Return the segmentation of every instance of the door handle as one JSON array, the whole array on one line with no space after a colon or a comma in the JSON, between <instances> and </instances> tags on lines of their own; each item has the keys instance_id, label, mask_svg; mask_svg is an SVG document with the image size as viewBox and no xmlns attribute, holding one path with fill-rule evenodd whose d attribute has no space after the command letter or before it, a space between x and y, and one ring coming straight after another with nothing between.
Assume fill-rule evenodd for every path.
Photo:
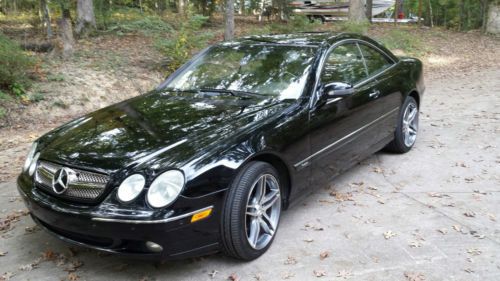
<instances>
[{"instance_id":1,"label":"door handle","mask_svg":"<svg viewBox=\"0 0 500 281\"><path fill-rule=\"evenodd\" d=\"M369 97L372 98L376 98L380 95L380 91L379 90L375 90L369 94Z\"/></svg>"}]
</instances>

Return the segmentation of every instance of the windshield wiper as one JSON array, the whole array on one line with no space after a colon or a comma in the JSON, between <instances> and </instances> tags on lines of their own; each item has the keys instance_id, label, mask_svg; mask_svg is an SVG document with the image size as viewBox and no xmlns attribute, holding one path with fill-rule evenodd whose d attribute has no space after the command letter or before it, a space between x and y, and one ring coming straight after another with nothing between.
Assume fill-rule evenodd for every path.
<instances>
[{"instance_id":1,"label":"windshield wiper","mask_svg":"<svg viewBox=\"0 0 500 281\"><path fill-rule=\"evenodd\" d=\"M227 93L232 95L233 96L237 96L256 97L262 97L262 95L260 94L250 92L233 90L222 89L212 88L199 88L201 89L197 89L201 92L208 92L223 93Z\"/></svg>"}]
</instances>

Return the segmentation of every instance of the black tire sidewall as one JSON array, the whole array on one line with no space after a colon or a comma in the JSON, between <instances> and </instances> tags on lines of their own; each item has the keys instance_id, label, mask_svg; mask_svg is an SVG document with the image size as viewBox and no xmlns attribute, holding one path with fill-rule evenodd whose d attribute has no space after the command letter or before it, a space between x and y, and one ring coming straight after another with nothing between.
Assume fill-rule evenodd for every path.
<instances>
[{"instance_id":1,"label":"black tire sidewall","mask_svg":"<svg viewBox=\"0 0 500 281\"><path fill-rule=\"evenodd\" d=\"M416 117L418 122L419 114L419 109L418 104L414 98L410 96L408 96L403 104L402 108L400 112L398 122L395 133L395 143L397 146L399 151L404 153L408 151L413 147L416 142L416 140L411 146L407 146L404 141L404 136L402 128L403 126L403 121L405 112L409 104L412 103L416 106L417 110L417 115ZM417 132L417 139L418 137L418 130Z\"/></svg>"},{"instance_id":2,"label":"black tire sidewall","mask_svg":"<svg viewBox=\"0 0 500 281\"><path fill-rule=\"evenodd\" d=\"M280 214L275 232L270 242L262 249L257 250L250 246L246 236L246 228L245 221L247 200L253 184L257 178L264 174L270 174L274 176L278 182L281 196L281 211L283 207L283 188L278 173L274 167L265 162L254 161L248 163L238 174L233 181L228 192L227 192L224 204L224 210L222 226L221 232L226 235L222 235L223 243L226 253L237 258L245 260L252 260L259 257L267 251L272 244L277 233L281 216L281 212Z\"/></svg>"}]
</instances>

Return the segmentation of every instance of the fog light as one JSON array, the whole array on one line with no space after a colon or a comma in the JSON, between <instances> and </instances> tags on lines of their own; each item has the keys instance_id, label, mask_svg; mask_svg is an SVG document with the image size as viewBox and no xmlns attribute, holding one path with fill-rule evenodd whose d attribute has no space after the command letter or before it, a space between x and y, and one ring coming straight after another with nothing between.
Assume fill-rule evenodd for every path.
<instances>
[{"instance_id":1,"label":"fog light","mask_svg":"<svg viewBox=\"0 0 500 281\"><path fill-rule=\"evenodd\" d=\"M161 252L163 249L161 245L160 247L160 245L150 241L147 241L146 243L146 247L149 248L147 249L153 252Z\"/></svg>"}]
</instances>

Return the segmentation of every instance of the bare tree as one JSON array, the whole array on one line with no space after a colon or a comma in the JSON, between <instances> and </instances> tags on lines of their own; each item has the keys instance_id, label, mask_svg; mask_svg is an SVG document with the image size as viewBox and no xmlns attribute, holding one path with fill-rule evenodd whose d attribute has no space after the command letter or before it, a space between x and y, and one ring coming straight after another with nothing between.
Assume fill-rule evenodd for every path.
<instances>
[{"instance_id":1,"label":"bare tree","mask_svg":"<svg viewBox=\"0 0 500 281\"><path fill-rule=\"evenodd\" d=\"M373 4L373 0L366 0L366 17L367 17L369 22L372 22L372 14Z\"/></svg>"},{"instance_id":2,"label":"bare tree","mask_svg":"<svg viewBox=\"0 0 500 281\"><path fill-rule=\"evenodd\" d=\"M177 0L177 10L179 14L184 14L185 12L185 0Z\"/></svg>"},{"instance_id":3,"label":"bare tree","mask_svg":"<svg viewBox=\"0 0 500 281\"><path fill-rule=\"evenodd\" d=\"M362 23L367 21L367 20L364 7L364 0L350 0L349 3L349 8L348 17L349 21L357 23Z\"/></svg>"},{"instance_id":4,"label":"bare tree","mask_svg":"<svg viewBox=\"0 0 500 281\"><path fill-rule=\"evenodd\" d=\"M239 0L239 13L240 15L244 14L245 6L245 0Z\"/></svg>"},{"instance_id":5,"label":"bare tree","mask_svg":"<svg viewBox=\"0 0 500 281\"><path fill-rule=\"evenodd\" d=\"M40 10L42 14L43 21L43 25L44 25L47 31L47 38L51 39L50 38L54 35L53 34L51 26L51 22L50 13L48 5L47 0L40 0Z\"/></svg>"},{"instance_id":6,"label":"bare tree","mask_svg":"<svg viewBox=\"0 0 500 281\"><path fill-rule=\"evenodd\" d=\"M91 29L96 29L96 21L95 17L93 4L93 0L77 0L77 21L75 29L76 34L81 35L87 32Z\"/></svg>"},{"instance_id":7,"label":"bare tree","mask_svg":"<svg viewBox=\"0 0 500 281\"><path fill-rule=\"evenodd\" d=\"M60 43L56 49L59 49L63 58L68 58L73 54L74 48L73 50L74 41L73 32L69 7L65 3L61 3L62 13L62 18L58 20L59 37Z\"/></svg>"},{"instance_id":8,"label":"bare tree","mask_svg":"<svg viewBox=\"0 0 500 281\"><path fill-rule=\"evenodd\" d=\"M227 40L232 40L234 37L234 0L226 0L226 10L224 14L225 21L225 25L224 40L229 41Z\"/></svg>"}]
</instances>

